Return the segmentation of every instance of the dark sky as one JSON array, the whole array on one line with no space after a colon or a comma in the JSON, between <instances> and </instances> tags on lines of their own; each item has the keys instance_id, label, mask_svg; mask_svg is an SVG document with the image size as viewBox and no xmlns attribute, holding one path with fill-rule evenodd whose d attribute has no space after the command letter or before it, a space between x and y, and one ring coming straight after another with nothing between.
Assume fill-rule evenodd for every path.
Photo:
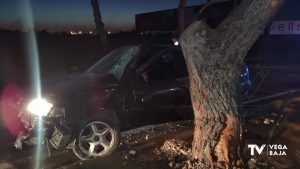
<instances>
[{"instance_id":1,"label":"dark sky","mask_svg":"<svg viewBox=\"0 0 300 169\"><path fill-rule=\"evenodd\" d=\"M32 5L34 18L37 29L47 29L50 31L73 30L77 30L81 29L86 30L94 30L94 26L92 12L92 8L90 4L90 0L30 0ZM174 8L178 6L178 0L99 0L100 5L100 9L102 13L103 19L106 25L106 29L113 32L122 30L124 31L134 29L134 20L135 14L160 10ZM23 14L21 12L21 0L0 0L0 28L6 28L13 29L21 27L21 19ZM189 0L189 5L195 5L203 3L206 0Z\"/></svg>"},{"instance_id":2,"label":"dark sky","mask_svg":"<svg viewBox=\"0 0 300 169\"><path fill-rule=\"evenodd\" d=\"M30 0L33 10L35 25L38 29L47 29L50 31L58 31L81 30L94 30L94 25L93 21L92 8L89 0ZM120 30L125 31L134 29L135 25L135 14L140 13L149 12L173 8L177 8L179 0L99 0L101 13L102 11L103 20L106 25L106 29L113 32L120 31ZM21 27L22 23L21 19L23 15L22 10L21 2L26 0L0 0L0 28L16 29ZM283 20L300 20L300 0L286 0L286 2L277 15L276 19ZM188 0L188 5L197 5L206 2L206 0Z\"/></svg>"}]
</instances>

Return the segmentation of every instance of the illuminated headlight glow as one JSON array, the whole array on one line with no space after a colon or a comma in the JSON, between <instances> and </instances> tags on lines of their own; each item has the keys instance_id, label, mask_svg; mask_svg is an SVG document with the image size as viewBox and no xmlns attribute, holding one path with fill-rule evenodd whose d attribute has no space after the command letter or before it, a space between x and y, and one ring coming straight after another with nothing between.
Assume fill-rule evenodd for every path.
<instances>
[{"instance_id":1,"label":"illuminated headlight glow","mask_svg":"<svg viewBox=\"0 0 300 169\"><path fill-rule=\"evenodd\" d=\"M31 113L38 116L47 116L53 106L53 104L49 103L47 100L43 99L35 99L31 101L30 101L27 107L27 110Z\"/></svg>"}]
</instances>

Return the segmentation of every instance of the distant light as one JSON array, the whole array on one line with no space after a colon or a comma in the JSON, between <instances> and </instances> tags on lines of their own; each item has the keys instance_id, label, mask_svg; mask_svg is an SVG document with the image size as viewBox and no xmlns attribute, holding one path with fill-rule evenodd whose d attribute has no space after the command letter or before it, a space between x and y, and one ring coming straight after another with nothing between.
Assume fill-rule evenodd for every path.
<instances>
[{"instance_id":1,"label":"distant light","mask_svg":"<svg viewBox=\"0 0 300 169\"><path fill-rule=\"evenodd\" d=\"M179 44L178 40L177 42L176 40L174 43L175 46L178 46Z\"/></svg>"},{"instance_id":2,"label":"distant light","mask_svg":"<svg viewBox=\"0 0 300 169\"><path fill-rule=\"evenodd\" d=\"M82 34L82 31L79 31L78 34Z\"/></svg>"},{"instance_id":3,"label":"distant light","mask_svg":"<svg viewBox=\"0 0 300 169\"><path fill-rule=\"evenodd\" d=\"M141 32L140 35L143 35L143 32Z\"/></svg>"},{"instance_id":4,"label":"distant light","mask_svg":"<svg viewBox=\"0 0 300 169\"><path fill-rule=\"evenodd\" d=\"M106 33L111 34L111 32L109 31Z\"/></svg>"},{"instance_id":5,"label":"distant light","mask_svg":"<svg viewBox=\"0 0 300 169\"><path fill-rule=\"evenodd\" d=\"M91 31L89 31L89 34L93 34L93 32Z\"/></svg>"}]
</instances>

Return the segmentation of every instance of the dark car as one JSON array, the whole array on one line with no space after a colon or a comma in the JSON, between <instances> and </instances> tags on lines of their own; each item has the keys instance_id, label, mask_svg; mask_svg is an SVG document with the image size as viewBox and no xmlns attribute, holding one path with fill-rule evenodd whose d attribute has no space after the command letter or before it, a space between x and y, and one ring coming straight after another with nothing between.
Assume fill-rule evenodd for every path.
<instances>
[{"instance_id":1,"label":"dark car","mask_svg":"<svg viewBox=\"0 0 300 169\"><path fill-rule=\"evenodd\" d=\"M109 155L115 151L119 145L120 131L141 125L184 119L192 119L193 116L188 86L189 86L188 76L184 58L179 47L159 45L133 45L119 48L113 51L101 59L85 72L81 74L66 75L49 79L42 82L42 98L35 99L25 98L20 105L26 108L21 108L21 119L28 131L25 138L22 134L17 139L15 146L19 149L23 142L28 142L32 139L39 123L43 123L43 132L47 141L56 149L71 147L79 158L84 159L92 157L101 157ZM250 85L248 68L246 68L241 77L243 89Z\"/></svg>"}]
</instances>

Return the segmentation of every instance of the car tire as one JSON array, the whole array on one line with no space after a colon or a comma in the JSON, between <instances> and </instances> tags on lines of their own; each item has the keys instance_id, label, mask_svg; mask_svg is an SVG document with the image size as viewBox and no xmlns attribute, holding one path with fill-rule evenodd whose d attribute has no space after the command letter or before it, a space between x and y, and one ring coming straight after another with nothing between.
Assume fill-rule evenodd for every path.
<instances>
[{"instance_id":1,"label":"car tire","mask_svg":"<svg viewBox=\"0 0 300 169\"><path fill-rule=\"evenodd\" d=\"M84 127L79 130L75 143L73 150L74 154L81 160L89 160L89 159L105 157L113 154L118 149L120 142L120 132L119 125L117 121L113 115L110 119L106 116L101 116L103 117L94 118L85 124ZM91 149L96 149L95 152Z\"/></svg>"}]
</instances>

